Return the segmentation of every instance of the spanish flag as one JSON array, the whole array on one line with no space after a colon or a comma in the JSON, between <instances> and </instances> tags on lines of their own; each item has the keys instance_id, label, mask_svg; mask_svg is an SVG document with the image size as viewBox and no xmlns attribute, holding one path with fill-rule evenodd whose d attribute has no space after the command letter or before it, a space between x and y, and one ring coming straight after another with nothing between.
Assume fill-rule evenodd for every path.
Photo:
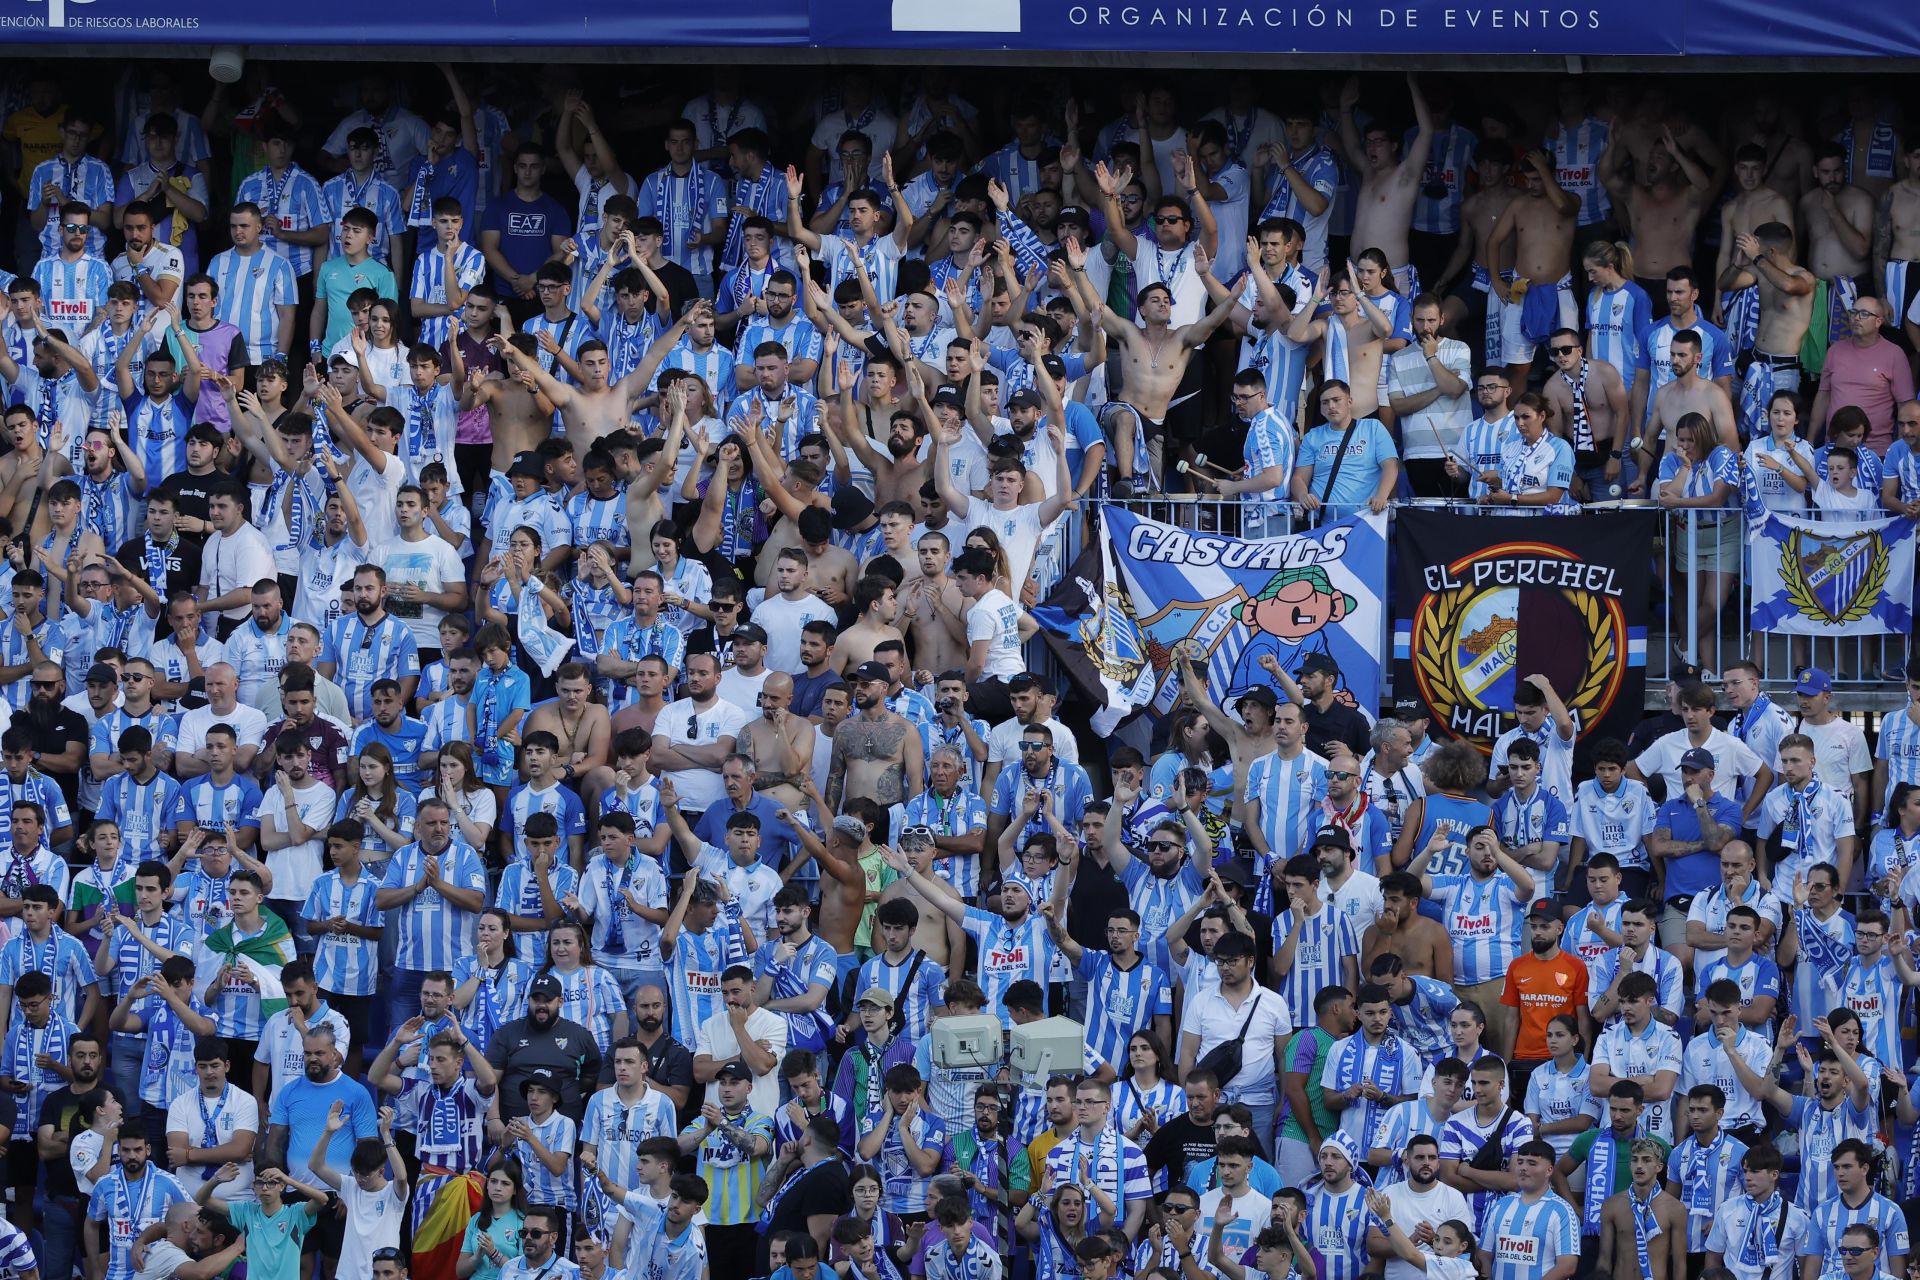
<instances>
[{"instance_id":1,"label":"spanish flag","mask_svg":"<svg viewBox=\"0 0 1920 1280\"><path fill-rule=\"evenodd\" d=\"M424 1215L417 1223L413 1234L411 1275L414 1280L455 1280L455 1266L469 1222L482 1203L484 1176L477 1171L448 1177L437 1189Z\"/></svg>"}]
</instances>

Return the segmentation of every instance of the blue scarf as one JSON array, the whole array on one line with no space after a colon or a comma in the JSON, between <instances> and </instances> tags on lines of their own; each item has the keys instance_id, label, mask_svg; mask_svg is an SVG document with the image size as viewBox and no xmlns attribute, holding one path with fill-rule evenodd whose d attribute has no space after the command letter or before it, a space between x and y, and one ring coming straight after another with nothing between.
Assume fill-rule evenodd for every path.
<instances>
[{"instance_id":1,"label":"blue scarf","mask_svg":"<svg viewBox=\"0 0 1920 1280\"><path fill-rule=\"evenodd\" d=\"M1599 1133L1589 1150L1583 1206L1583 1231L1589 1235L1601 1235L1601 1214L1603 1203L1613 1192L1613 1184L1619 1152L1612 1130L1608 1128Z\"/></svg>"},{"instance_id":2,"label":"blue scarf","mask_svg":"<svg viewBox=\"0 0 1920 1280\"><path fill-rule=\"evenodd\" d=\"M1775 1237L1788 1211L1778 1190L1764 1204L1747 1197L1751 1212L1741 1243L1739 1256L1741 1265L1750 1268L1764 1268L1770 1264L1776 1244Z\"/></svg>"},{"instance_id":3,"label":"blue scarf","mask_svg":"<svg viewBox=\"0 0 1920 1280\"><path fill-rule=\"evenodd\" d=\"M1810 908L1798 907L1794 912L1802 954L1813 963L1821 981L1836 987L1854 957L1853 949L1840 943L1818 923Z\"/></svg>"},{"instance_id":4,"label":"blue scarf","mask_svg":"<svg viewBox=\"0 0 1920 1280\"><path fill-rule=\"evenodd\" d=\"M1644 1202L1629 1190L1629 1205L1633 1215L1635 1242L1642 1277L1654 1277L1650 1259L1649 1242L1662 1233L1653 1208L1653 1198L1659 1194L1658 1187Z\"/></svg>"},{"instance_id":5,"label":"blue scarf","mask_svg":"<svg viewBox=\"0 0 1920 1280\"><path fill-rule=\"evenodd\" d=\"M1385 1093L1398 1096L1402 1091L1402 1057L1399 1037L1391 1029L1377 1046L1367 1045L1363 1034L1357 1033L1347 1038L1340 1047L1340 1055L1335 1067L1337 1088L1345 1090L1361 1082L1366 1053L1369 1048L1377 1049L1371 1067L1366 1070L1366 1079Z\"/></svg>"}]
</instances>

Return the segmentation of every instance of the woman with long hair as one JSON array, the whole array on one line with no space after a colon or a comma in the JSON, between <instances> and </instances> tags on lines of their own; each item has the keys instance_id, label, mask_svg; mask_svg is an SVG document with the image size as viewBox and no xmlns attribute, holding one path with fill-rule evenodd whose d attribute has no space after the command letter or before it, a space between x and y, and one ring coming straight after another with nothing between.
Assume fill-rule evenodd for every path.
<instances>
[{"instance_id":1,"label":"woman with long hair","mask_svg":"<svg viewBox=\"0 0 1920 1280\"><path fill-rule=\"evenodd\" d=\"M1537 392L1525 392L1512 405L1513 422L1518 439L1505 447L1497 479L1480 501L1489 506L1530 508L1529 514L1577 512L1578 506L1568 499L1576 462L1570 443L1550 431L1554 408Z\"/></svg>"},{"instance_id":2,"label":"woman with long hair","mask_svg":"<svg viewBox=\"0 0 1920 1280\"><path fill-rule=\"evenodd\" d=\"M1127 1062L1113 1091L1112 1122L1130 1139L1143 1146L1157 1128L1186 1110L1184 1091L1171 1078L1173 1065L1164 1047L1153 1032L1142 1030L1134 1033L1127 1042Z\"/></svg>"},{"instance_id":3,"label":"woman with long hair","mask_svg":"<svg viewBox=\"0 0 1920 1280\"><path fill-rule=\"evenodd\" d=\"M1050 1171L1043 1166L1040 1187L1020 1210L1013 1223L1018 1236L1031 1245L1035 1280L1075 1280L1080 1274L1076 1248L1088 1235L1088 1191L1077 1183L1069 1182L1053 1187Z\"/></svg>"},{"instance_id":4,"label":"woman with long hair","mask_svg":"<svg viewBox=\"0 0 1920 1280\"><path fill-rule=\"evenodd\" d=\"M1587 298L1585 331L1588 336L1588 357L1612 363L1620 372L1625 386L1631 388L1634 380L1634 354L1639 335L1655 320L1650 293L1633 279L1634 258L1627 242L1595 241L1586 248L1582 260L1590 286ZM1665 313L1664 288L1659 304Z\"/></svg>"},{"instance_id":5,"label":"woman with long hair","mask_svg":"<svg viewBox=\"0 0 1920 1280\"><path fill-rule=\"evenodd\" d=\"M1565 1155L1579 1133L1596 1125L1603 1104L1595 1099L1589 1087L1590 1066L1583 1052L1583 1041L1575 1015L1561 1013L1551 1019L1544 1037L1551 1059L1534 1070L1529 1079L1522 1110L1534 1121L1537 1135L1551 1143L1559 1155Z\"/></svg>"},{"instance_id":6,"label":"woman with long hair","mask_svg":"<svg viewBox=\"0 0 1920 1280\"><path fill-rule=\"evenodd\" d=\"M1468 742L1451 742L1436 748L1420 766L1425 794L1412 799L1407 806L1401 830L1389 857L1394 871L1404 871L1416 853L1427 848L1444 823L1449 836L1446 846L1432 855L1426 870L1431 877L1465 873L1466 832L1491 821L1491 806L1474 795L1487 781L1486 759Z\"/></svg>"},{"instance_id":7,"label":"woman with long hair","mask_svg":"<svg viewBox=\"0 0 1920 1280\"><path fill-rule=\"evenodd\" d=\"M496 1280L507 1261L522 1256L521 1236L527 1207L522 1167L518 1159L507 1159L492 1168L486 1176L482 1205L470 1220L455 1268L457 1280Z\"/></svg>"},{"instance_id":8,"label":"woman with long hair","mask_svg":"<svg viewBox=\"0 0 1920 1280\"><path fill-rule=\"evenodd\" d=\"M711 606L712 578L705 565L682 554L678 527L670 520L660 520L649 531L649 545L664 585L663 602L660 619L688 635L715 617Z\"/></svg>"},{"instance_id":9,"label":"woman with long hair","mask_svg":"<svg viewBox=\"0 0 1920 1280\"><path fill-rule=\"evenodd\" d=\"M434 768L435 782L423 791L421 798L438 798L447 804L460 837L473 849L484 852L493 834L498 815L498 803L492 789L478 777L474 764L473 747L470 742L460 740L447 743L441 749Z\"/></svg>"},{"instance_id":10,"label":"woman with long hair","mask_svg":"<svg viewBox=\"0 0 1920 1280\"><path fill-rule=\"evenodd\" d=\"M594 963L585 927L575 919L562 919L547 930L547 957L539 973L553 975L562 985L561 1017L587 1028L594 1036L603 1058L608 1057L612 1043L628 1034L629 1022L619 984L608 971Z\"/></svg>"},{"instance_id":11,"label":"woman with long hair","mask_svg":"<svg viewBox=\"0 0 1920 1280\"><path fill-rule=\"evenodd\" d=\"M383 298L375 301L369 311L365 337L356 341L357 334L351 333L343 340L350 358L354 360L361 373L363 392L369 383L390 389L409 385L408 360L410 348L400 340L398 301Z\"/></svg>"},{"instance_id":12,"label":"woman with long hair","mask_svg":"<svg viewBox=\"0 0 1920 1280\"><path fill-rule=\"evenodd\" d=\"M495 556L479 571L479 583L487 590L478 608L482 622L504 626L514 638L513 654L515 663L527 675L535 703L553 697L553 683L527 648L524 602L529 585L537 591L539 604L549 628L570 637L573 625L571 609L566 600L540 575L540 562L545 550L539 530L523 524L511 532L505 554Z\"/></svg>"},{"instance_id":13,"label":"woman with long hair","mask_svg":"<svg viewBox=\"0 0 1920 1280\"><path fill-rule=\"evenodd\" d=\"M1009 556L991 528L978 527L969 531L965 537L963 544L964 550L984 550L993 558L995 569L993 582L994 588L1012 596Z\"/></svg>"},{"instance_id":14,"label":"woman with long hair","mask_svg":"<svg viewBox=\"0 0 1920 1280\"><path fill-rule=\"evenodd\" d=\"M454 984L451 1002L469 1039L484 1051L499 1026L524 1015L527 991L534 975L534 968L514 954L511 943L512 923L507 911L492 906L481 912L474 927L474 952L456 957L451 972Z\"/></svg>"},{"instance_id":15,"label":"woman with long hair","mask_svg":"<svg viewBox=\"0 0 1920 1280\"><path fill-rule=\"evenodd\" d=\"M1204 714L1196 707L1183 704L1175 709L1169 720L1168 749L1155 759L1149 777L1150 795L1163 801L1174 794L1182 771L1188 768L1200 769L1207 774L1209 783L1208 807L1217 814L1223 812L1232 791L1233 777L1229 748L1224 738L1212 729Z\"/></svg>"},{"instance_id":16,"label":"woman with long hair","mask_svg":"<svg viewBox=\"0 0 1920 1280\"><path fill-rule=\"evenodd\" d=\"M366 742L354 765L359 782L341 795L336 805L335 822L350 818L360 823L365 833L362 842L364 869L375 877L383 876L394 852L411 841L418 804L415 796L397 785L391 751L381 742Z\"/></svg>"},{"instance_id":17,"label":"woman with long hair","mask_svg":"<svg viewBox=\"0 0 1920 1280\"><path fill-rule=\"evenodd\" d=\"M1686 518L1668 520L1668 584L1675 604L1685 599L1679 585L1693 579L1699 584L1695 621L1701 646L1695 659L1705 671L1717 671L1720 665L1717 640L1719 616L1741 571L1743 552L1742 523L1730 509L1739 505L1740 478L1738 457L1719 440L1706 415L1688 412L1674 424L1672 446L1660 463L1654 497L1661 506ZM1675 612L1684 620L1684 606Z\"/></svg>"}]
</instances>

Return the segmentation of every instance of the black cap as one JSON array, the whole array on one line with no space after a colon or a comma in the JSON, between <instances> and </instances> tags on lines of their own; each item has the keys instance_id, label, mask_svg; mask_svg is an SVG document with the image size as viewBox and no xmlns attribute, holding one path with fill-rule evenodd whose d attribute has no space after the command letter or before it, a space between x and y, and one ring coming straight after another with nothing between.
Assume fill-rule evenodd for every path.
<instances>
[{"instance_id":1,"label":"black cap","mask_svg":"<svg viewBox=\"0 0 1920 1280\"><path fill-rule=\"evenodd\" d=\"M1677 661L1670 667L1669 682L1677 684L1700 680L1702 675L1701 668L1694 663L1683 661Z\"/></svg>"},{"instance_id":2,"label":"black cap","mask_svg":"<svg viewBox=\"0 0 1920 1280\"><path fill-rule=\"evenodd\" d=\"M959 410L964 410L964 400L959 390L952 386L942 386L931 396L931 403L937 406L942 405Z\"/></svg>"},{"instance_id":3,"label":"black cap","mask_svg":"<svg viewBox=\"0 0 1920 1280\"><path fill-rule=\"evenodd\" d=\"M533 980L528 989L529 997L560 999L564 998L564 990L559 980L549 973L540 975Z\"/></svg>"},{"instance_id":4,"label":"black cap","mask_svg":"<svg viewBox=\"0 0 1920 1280\"><path fill-rule=\"evenodd\" d=\"M877 661L870 660L857 665L849 675L850 682L859 683L871 681L891 684L893 677L885 665Z\"/></svg>"},{"instance_id":5,"label":"black cap","mask_svg":"<svg viewBox=\"0 0 1920 1280\"><path fill-rule=\"evenodd\" d=\"M1007 402L1008 407L1023 407L1035 409L1044 408L1044 402L1041 396L1031 388L1022 388L1009 395Z\"/></svg>"},{"instance_id":6,"label":"black cap","mask_svg":"<svg viewBox=\"0 0 1920 1280\"><path fill-rule=\"evenodd\" d=\"M86 684L101 684L118 685L118 673L112 666L106 663L95 663L88 669L85 679Z\"/></svg>"},{"instance_id":7,"label":"black cap","mask_svg":"<svg viewBox=\"0 0 1920 1280\"><path fill-rule=\"evenodd\" d=\"M1316 652L1305 655L1296 666L1295 676L1311 673L1318 673L1334 676L1340 675L1340 666L1328 655Z\"/></svg>"},{"instance_id":8,"label":"black cap","mask_svg":"<svg viewBox=\"0 0 1920 1280\"><path fill-rule=\"evenodd\" d=\"M1092 226L1091 218L1087 210L1080 206L1063 206L1056 217L1056 227L1063 223L1073 223L1090 230Z\"/></svg>"},{"instance_id":9,"label":"black cap","mask_svg":"<svg viewBox=\"0 0 1920 1280\"><path fill-rule=\"evenodd\" d=\"M735 1059L722 1064L716 1070L716 1079L730 1077L741 1080L752 1081L753 1073L743 1060Z\"/></svg>"},{"instance_id":10,"label":"black cap","mask_svg":"<svg viewBox=\"0 0 1920 1280\"><path fill-rule=\"evenodd\" d=\"M1393 718L1401 720L1409 720L1426 718L1430 716L1429 708L1419 697L1412 695L1402 695L1394 698L1391 705Z\"/></svg>"},{"instance_id":11,"label":"black cap","mask_svg":"<svg viewBox=\"0 0 1920 1280\"><path fill-rule=\"evenodd\" d=\"M1277 708L1278 702L1277 694L1270 686L1258 685L1248 688L1235 699L1235 706L1251 701L1259 704L1271 710Z\"/></svg>"},{"instance_id":12,"label":"black cap","mask_svg":"<svg viewBox=\"0 0 1920 1280\"><path fill-rule=\"evenodd\" d=\"M1215 867L1215 871L1223 882L1249 889L1254 887L1255 881L1251 871L1242 859L1233 857Z\"/></svg>"},{"instance_id":13,"label":"black cap","mask_svg":"<svg viewBox=\"0 0 1920 1280\"><path fill-rule=\"evenodd\" d=\"M1049 353L1043 356L1040 363L1042 368L1057 382L1066 380L1066 367L1063 358L1056 354Z\"/></svg>"},{"instance_id":14,"label":"black cap","mask_svg":"<svg viewBox=\"0 0 1920 1280\"><path fill-rule=\"evenodd\" d=\"M859 526L872 515L874 508L872 500L856 488L849 487L836 491L832 496L832 528L849 532Z\"/></svg>"},{"instance_id":15,"label":"black cap","mask_svg":"<svg viewBox=\"0 0 1920 1280\"><path fill-rule=\"evenodd\" d=\"M1336 826L1328 826L1320 829L1314 837L1310 848L1332 847L1351 853L1353 849L1351 838L1346 829Z\"/></svg>"},{"instance_id":16,"label":"black cap","mask_svg":"<svg viewBox=\"0 0 1920 1280\"><path fill-rule=\"evenodd\" d=\"M1558 922L1562 920L1562 916L1558 908L1551 900L1543 898L1533 901L1527 913L1527 919L1543 919Z\"/></svg>"},{"instance_id":17,"label":"black cap","mask_svg":"<svg viewBox=\"0 0 1920 1280\"><path fill-rule=\"evenodd\" d=\"M545 1088L554 1094L556 1098L564 1095L557 1075L549 1069L541 1068L530 1071L520 1083L520 1090L523 1100L531 1088L537 1086Z\"/></svg>"},{"instance_id":18,"label":"black cap","mask_svg":"<svg viewBox=\"0 0 1920 1280\"><path fill-rule=\"evenodd\" d=\"M544 483L546 478L546 467L537 454L530 452L522 452L515 457L507 472L508 479L518 476L526 476Z\"/></svg>"},{"instance_id":19,"label":"black cap","mask_svg":"<svg viewBox=\"0 0 1920 1280\"><path fill-rule=\"evenodd\" d=\"M764 628L752 622L746 622L737 626L731 634L731 638L738 642L742 640L764 644L768 643L768 636Z\"/></svg>"}]
</instances>

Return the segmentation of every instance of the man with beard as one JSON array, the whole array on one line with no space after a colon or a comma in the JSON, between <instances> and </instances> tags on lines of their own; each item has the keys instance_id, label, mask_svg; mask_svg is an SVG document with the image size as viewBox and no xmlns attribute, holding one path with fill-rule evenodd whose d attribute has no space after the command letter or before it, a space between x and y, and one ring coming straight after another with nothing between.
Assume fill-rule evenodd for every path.
<instances>
[{"instance_id":1,"label":"man with beard","mask_svg":"<svg viewBox=\"0 0 1920 1280\"><path fill-rule=\"evenodd\" d=\"M338 620L330 630L318 673L332 678L339 673L356 723L372 716L371 687L378 679L389 678L400 682L403 703L411 701L420 678L420 664L417 648L407 624L386 610L387 582L385 571L376 565L361 565L354 575L352 590L355 614Z\"/></svg>"},{"instance_id":2,"label":"man with beard","mask_svg":"<svg viewBox=\"0 0 1920 1280\"><path fill-rule=\"evenodd\" d=\"M228 657L238 675L238 697L242 703L266 715L272 715L278 708L278 676L288 661L288 641L292 623L283 606L283 586L276 577L264 577L254 582L250 590L249 618L231 633L227 642Z\"/></svg>"},{"instance_id":3,"label":"man with beard","mask_svg":"<svg viewBox=\"0 0 1920 1280\"><path fill-rule=\"evenodd\" d=\"M751 364L746 367L734 366L736 386L743 379L747 384L728 409L727 424L732 431L745 435L757 430L768 434L782 459L789 462L798 457L800 438L815 430L819 412L814 395L793 383L788 349L779 340L763 339L756 347L740 349L751 352Z\"/></svg>"},{"instance_id":4,"label":"man with beard","mask_svg":"<svg viewBox=\"0 0 1920 1280\"><path fill-rule=\"evenodd\" d=\"M150 1142L139 1124L124 1124L119 1128L117 1146L120 1164L95 1184L86 1212L88 1227L83 1231L88 1275L126 1280L133 1274L132 1249L135 1238L173 1205L186 1203L188 1196L176 1179L150 1162ZM108 1239L106 1255L102 1257L101 1237Z\"/></svg>"},{"instance_id":5,"label":"man with beard","mask_svg":"<svg viewBox=\"0 0 1920 1280\"><path fill-rule=\"evenodd\" d=\"M419 770L435 777L440 754L450 742L466 740L469 702L478 668L478 657L470 646L464 646L449 651L443 661L447 676L447 694L426 706L422 718L427 730L420 743Z\"/></svg>"},{"instance_id":6,"label":"man with beard","mask_svg":"<svg viewBox=\"0 0 1920 1280\"><path fill-rule=\"evenodd\" d=\"M665 991L657 985L641 986L634 999L634 1035L647 1059L646 1075L649 1087L664 1093L672 1100L684 1123L694 1082L691 1049L664 1031L667 1003Z\"/></svg>"},{"instance_id":7,"label":"man with beard","mask_svg":"<svg viewBox=\"0 0 1920 1280\"><path fill-rule=\"evenodd\" d=\"M528 1115L523 1083L537 1074L547 1074L561 1087L560 1111L578 1123L584 1114L585 1092L600 1078L601 1056L592 1033L585 1027L559 1017L563 991L558 978L544 973L533 981L528 990L528 1015L502 1024L491 1039L486 1057L498 1079L498 1121L490 1125L492 1142L502 1141L505 1122Z\"/></svg>"},{"instance_id":8,"label":"man with beard","mask_svg":"<svg viewBox=\"0 0 1920 1280\"><path fill-rule=\"evenodd\" d=\"M1533 1071L1552 1056L1545 1039L1549 1023L1561 1013L1578 1017L1587 1009L1588 973L1585 963L1562 950L1560 942L1564 927L1556 904L1542 899L1534 904L1528 914L1531 954L1518 957L1508 969L1500 1002L1518 1010L1510 1064L1512 1097L1525 1097L1526 1085Z\"/></svg>"},{"instance_id":9,"label":"man with beard","mask_svg":"<svg viewBox=\"0 0 1920 1280\"><path fill-rule=\"evenodd\" d=\"M844 443L873 474L876 504L882 507L916 494L927 479L927 460L922 454L922 443L935 426L921 371L916 368L909 372L909 385L913 398L910 403L892 412L883 454L861 430L847 432ZM952 339L951 331L942 331L938 345L928 344L927 351L944 350L946 339ZM919 299L927 308L932 305L925 294L912 294L908 300ZM911 350L922 349L918 340L911 341Z\"/></svg>"},{"instance_id":10,"label":"man with beard","mask_svg":"<svg viewBox=\"0 0 1920 1280\"><path fill-rule=\"evenodd\" d=\"M80 768L85 764L90 733L83 717L61 704L66 690L58 664L48 662L35 665L30 677L30 696L24 717L15 715L12 726L30 732L33 755L39 771L57 783L69 806L77 801Z\"/></svg>"},{"instance_id":11,"label":"man with beard","mask_svg":"<svg viewBox=\"0 0 1920 1280\"><path fill-rule=\"evenodd\" d=\"M849 673L857 715L842 722L834 732L826 795L828 811L838 812L843 796L866 796L884 805L899 804L923 790L924 766L921 737L910 721L886 709L886 696L893 679L884 664L869 661Z\"/></svg>"},{"instance_id":12,"label":"man with beard","mask_svg":"<svg viewBox=\"0 0 1920 1280\"><path fill-rule=\"evenodd\" d=\"M303 1037L305 1074L273 1094L263 1164L270 1170L286 1170L286 1177L310 1185L319 1182L306 1162L318 1143L326 1141L325 1162L330 1167L348 1167L356 1143L379 1135L375 1101L365 1084L341 1072L342 1056L331 1025L322 1024L309 1028ZM340 1250L342 1233L340 1219L328 1218L316 1224L320 1257L315 1268L316 1274L332 1274ZM329 1131L329 1117L335 1106L342 1109L344 1122L339 1129ZM204 1186L199 1194L203 1200L211 1193Z\"/></svg>"},{"instance_id":13,"label":"man with beard","mask_svg":"<svg viewBox=\"0 0 1920 1280\"><path fill-rule=\"evenodd\" d=\"M1438 1181L1439 1141L1430 1134L1417 1134L1408 1141L1402 1159L1406 1180L1392 1184L1384 1193L1393 1211L1389 1220L1415 1238L1425 1231L1427 1240L1442 1223L1452 1220L1470 1221L1469 1207L1461 1191ZM1392 1256L1384 1233L1375 1224L1368 1229L1368 1247L1371 1257L1387 1257L1386 1280L1418 1280L1422 1273L1412 1264Z\"/></svg>"},{"instance_id":14,"label":"man with beard","mask_svg":"<svg viewBox=\"0 0 1920 1280\"><path fill-rule=\"evenodd\" d=\"M224 1246L215 1247L201 1226L199 1210L190 1202L184 1201L168 1208L161 1222L149 1225L137 1238L136 1248L144 1251L144 1265L135 1273L137 1280L214 1280L223 1275L245 1254L246 1236L236 1232Z\"/></svg>"},{"instance_id":15,"label":"man with beard","mask_svg":"<svg viewBox=\"0 0 1920 1280\"><path fill-rule=\"evenodd\" d=\"M44 1171L35 1193L35 1214L44 1243L42 1255L47 1276L61 1270L64 1262L70 1267L75 1237L85 1210L69 1159L69 1148L78 1126L74 1124L83 1097L104 1088L128 1114L132 1107L120 1089L102 1079L104 1056L99 1038L84 1029L69 1039L67 1065L72 1080L48 1094L37 1116L36 1151Z\"/></svg>"}]
</instances>

